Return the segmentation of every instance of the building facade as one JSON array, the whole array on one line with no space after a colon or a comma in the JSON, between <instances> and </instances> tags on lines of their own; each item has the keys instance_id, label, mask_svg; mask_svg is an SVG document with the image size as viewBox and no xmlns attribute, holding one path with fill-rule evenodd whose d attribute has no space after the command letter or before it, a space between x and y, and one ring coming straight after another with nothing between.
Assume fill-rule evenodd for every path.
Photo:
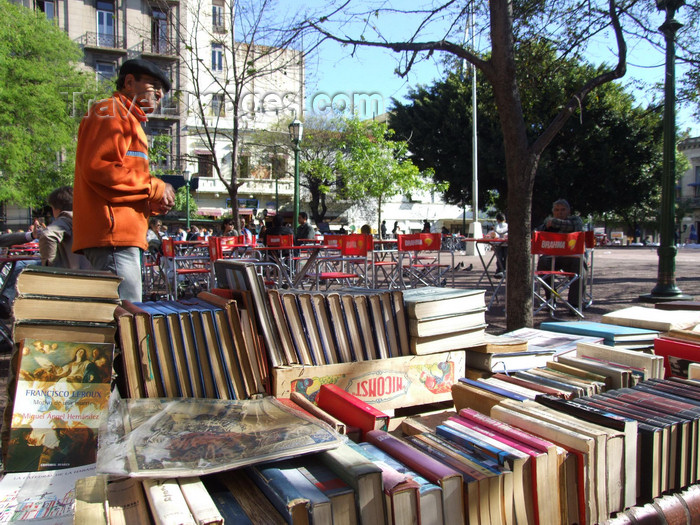
<instances>
[{"instance_id":1,"label":"building facade","mask_svg":"<svg viewBox=\"0 0 700 525\"><path fill-rule=\"evenodd\" d=\"M681 177L677 185L676 205L683 208L684 216L681 223L680 244L697 244L700 233L700 137L693 137L680 142L678 148L687 158L690 163L690 167Z\"/></svg>"},{"instance_id":2,"label":"building facade","mask_svg":"<svg viewBox=\"0 0 700 525\"><path fill-rule=\"evenodd\" d=\"M178 175L186 170L199 179L194 199L202 214L221 215L229 210L228 192L213 168L218 165L224 178L229 179L234 162L239 169L239 207L252 211L253 207L273 209L291 201L293 193L293 164L290 160L290 141L285 127L297 114L303 121L304 93L304 60L301 51L274 46L250 45L236 41L248 34L232 26L231 17L235 7L233 0L104 0L18 0L25 7L43 12L80 45L84 53L83 67L94 73L97 80L113 80L125 59L142 58L154 62L170 76L173 86L144 127L151 142L158 135L170 136L168 155L155 167L162 173ZM7 210L8 215L25 222L28 211ZM276 141L260 134L278 131ZM234 147L233 134L238 145Z\"/></svg>"}]
</instances>

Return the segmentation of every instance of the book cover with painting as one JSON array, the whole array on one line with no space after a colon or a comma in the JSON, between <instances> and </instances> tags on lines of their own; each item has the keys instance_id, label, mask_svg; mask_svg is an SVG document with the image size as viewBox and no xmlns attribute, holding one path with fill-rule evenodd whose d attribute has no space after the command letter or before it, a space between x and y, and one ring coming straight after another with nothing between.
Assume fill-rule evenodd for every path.
<instances>
[{"instance_id":1,"label":"book cover with painting","mask_svg":"<svg viewBox=\"0 0 700 525\"><path fill-rule=\"evenodd\" d=\"M136 477L166 478L209 474L264 462L336 448L344 438L318 419L309 417L280 403L274 398L269 397L256 400L222 400L189 398L156 400L152 399L124 399L121 406L113 404L110 411L108 427L111 431L102 436L97 461L98 472Z\"/></svg>"},{"instance_id":2,"label":"book cover with painting","mask_svg":"<svg viewBox=\"0 0 700 525\"><path fill-rule=\"evenodd\" d=\"M111 380L114 345L110 343L77 343L44 341L35 339L23 339L19 344L19 369L7 456L6 469L11 472L51 470L76 467L96 462L98 428L107 414Z\"/></svg>"}]
</instances>

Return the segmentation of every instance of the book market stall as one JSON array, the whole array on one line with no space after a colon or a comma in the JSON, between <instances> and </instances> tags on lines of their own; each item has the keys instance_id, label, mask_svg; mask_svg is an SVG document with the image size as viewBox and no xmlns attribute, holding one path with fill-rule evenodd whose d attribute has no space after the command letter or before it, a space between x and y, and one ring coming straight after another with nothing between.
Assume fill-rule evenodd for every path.
<instances>
[{"instance_id":1,"label":"book market stall","mask_svg":"<svg viewBox=\"0 0 700 525\"><path fill-rule=\"evenodd\" d=\"M31 520L53 523L105 523L484 524L621 523L646 516L698 515L700 511L700 383L688 379L689 364L700 343L698 312L665 317L653 309L615 312L601 322L567 322L495 336L486 333L484 291L429 286L396 290L340 287L325 291L267 288L253 263L224 259L215 263L216 285L194 297L136 303L117 300L118 278L107 274L31 267L18 277L9 399L2 430L3 478L0 482L0 522Z\"/></svg>"}]
</instances>

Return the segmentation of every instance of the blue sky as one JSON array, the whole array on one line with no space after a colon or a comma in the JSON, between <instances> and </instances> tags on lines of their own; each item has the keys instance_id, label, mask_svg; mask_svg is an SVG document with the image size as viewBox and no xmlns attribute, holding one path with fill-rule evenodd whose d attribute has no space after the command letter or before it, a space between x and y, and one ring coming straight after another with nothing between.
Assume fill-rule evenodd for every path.
<instances>
[{"instance_id":1,"label":"blue sky","mask_svg":"<svg viewBox=\"0 0 700 525\"><path fill-rule=\"evenodd\" d=\"M401 100L411 87L421 84L429 84L442 75L438 56L418 63L405 79L393 73L398 64L399 54L381 49L361 47L354 50L331 41L325 41L317 51L307 60L307 113L316 105L316 109L336 96L335 100L362 101L353 95L367 95L378 94L381 98L374 96L372 108L361 107L362 118L371 117L377 106L383 106L380 113L389 109L391 96ZM623 83L638 79L648 82L661 82L664 77L664 54L644 46L631 46L628 52L628 71ZM700 123L692 119L690 110L678 108L676 120L680 130L692 128L692 136L700 136ZM603 60L610 62L613 58L606 43L602 43L588 55L595 65ZM633 91L636 99L641 103L648 102L647 91ZM680 79L681 71L677 69L676 78Z\"/></svg>"}]
</instances>

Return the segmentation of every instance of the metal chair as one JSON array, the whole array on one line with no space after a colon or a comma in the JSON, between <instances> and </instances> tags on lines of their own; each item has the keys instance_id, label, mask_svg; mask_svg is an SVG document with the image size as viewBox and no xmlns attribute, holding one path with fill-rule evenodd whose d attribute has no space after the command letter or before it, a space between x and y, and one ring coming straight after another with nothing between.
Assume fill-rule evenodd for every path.
<instances>
[{"instance_id":1,"label":"metal chair","mask_svg":"<svg viewBox=\"0 0 700 525\"><path fill-rule=\"evenodd\" d=\"M533 259L533 312L537 313L546 308L554 318L558 310L561 306L577 317L582 319L584 289L586 244L584 232L575 232L566 234L547 232L534 232L532 240L531 251ZM577 299L573 305L573 300L565 298L574 286L578 288L572 295Z\"/></svg>"},{"instance_id":2,"label":"metal chair","mask_svg":"<svg viewBox=\"0 0 700 525\"><path fill-rule=\"evenodd\" d=\"M397 236L399 263L403 288L406 287L406 278L410 287L422 286L445 286L447 279L443 277L452 269L449 264L441 263L440 259L442 234L438 233L419 233L415 234L401 234Z\"/></svg>"},{"instance_id":3,"label":"metal chair","mask_svg":"<svg viewBox=\"0 0 700 525\"><path fill-rule=\"evenodd\" d=\"M177 300L178 295L195 295L200 291L209 289L211 280L210 258L207 245L199 242L175 241L171 238L163 238L162 247L163 252L161 260L164 264L169 290L170 299Z\"/></svg>"}]
</instances>

